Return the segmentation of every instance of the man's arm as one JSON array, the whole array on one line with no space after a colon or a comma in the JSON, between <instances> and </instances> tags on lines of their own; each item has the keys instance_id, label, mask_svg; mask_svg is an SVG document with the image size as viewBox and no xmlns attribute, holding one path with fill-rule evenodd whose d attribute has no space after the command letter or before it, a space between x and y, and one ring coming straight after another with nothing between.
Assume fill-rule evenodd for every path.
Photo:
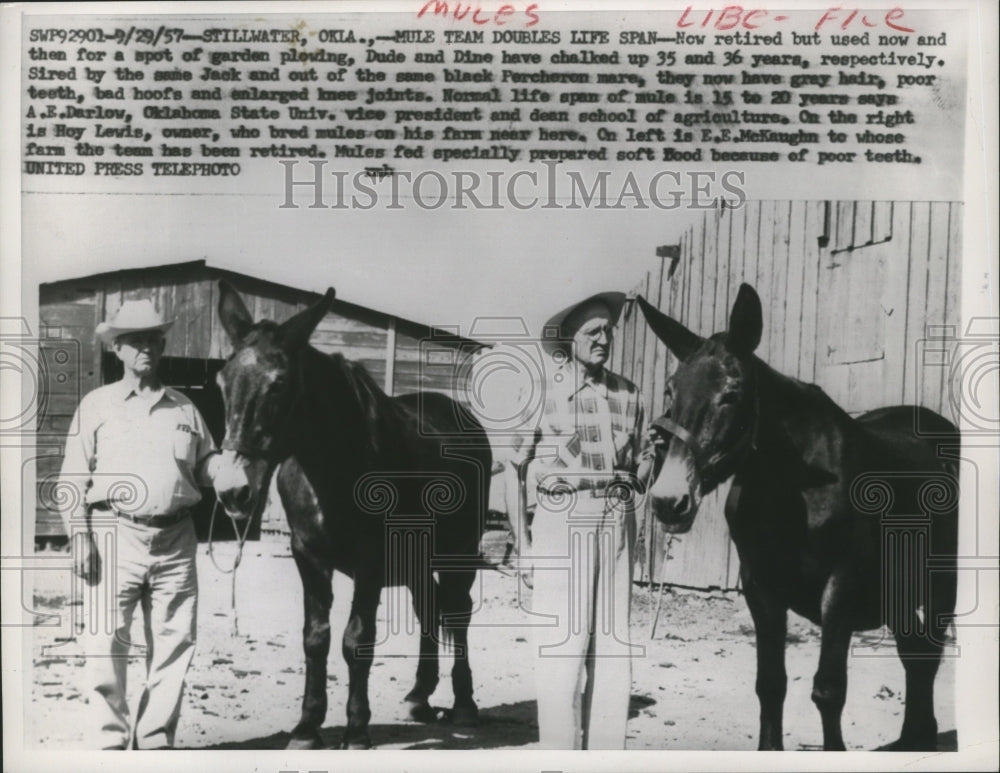
<instances>
[{"instance_id":1,"label":"man's arm","mask_svg":"<svg viewBox=\"0 0 1000 773\"><path fill-rule=\"evenodd\" d=\"M70 427L77 427L77 434L67 437L58 486L59 495L56 501L66 503L60 509L60 514L73 557L73 569L76 574L91 584L96 583L100 575L100 557L93 535L90 516L86 501L86 494L92 482L91 477L95 460L95 418L90 404L85 399L77 409ZM85 533L74 541L74 527L83 524Z\"/></svg>"},{"instance_id":2,"label":"man's arm","mask_svg":"<svg viewBox=\"0 0 1000 773\"><path fill-rule=\"evenodd\" d=\"M94 459L94 435L92 427L87 420L88 412L82 404L77 409L70 426L78 428L77 435L67 436L58 484L59 497L57 501L66 503L59 511L66 534L71 537L73 523L87 523L89 530L89 519L85 497L90 485Z\"/></svg>"},{"instance_id":3,"label":"man's arm","mask_svg":"<svg viewBox=\"0 0 1000 773\"><path fill-rule=\"evenodd\" d=\"M198 485L206 488L211 487L218 473L219 451L203 417L196 407L192 406L193 419L197 440L196 463L194 474Z\"/></svg>"},{"instance_id":4,"label":"man's arm","mask_svg":"<svg viewBox=\"0 0 1000 773\"><path fill-rule=\"evenodd\" d=\"M633 436L636 463L634 473L635 473L637 493L642 494L647 490L655 464L656 456L656 448L653 437L645 428L644 407L640 404L638 408L637 419Z\"/></svg>"},{"instance_id":5,"label":"man's arm","mask_svg":"<svg viewBox=\"0 0 1000 773\"><path fill-rule=\"evenodd\" d=\"M516 554L521 555L521 547L527 540L527 511L531 505L526 488L526 475L527 469L533 458L536 439L535 429L518 435L513 438L513 447L507 457L504 473L505 495L509 528L514 540L514 549Z\"/></svg>"}]
</instances>

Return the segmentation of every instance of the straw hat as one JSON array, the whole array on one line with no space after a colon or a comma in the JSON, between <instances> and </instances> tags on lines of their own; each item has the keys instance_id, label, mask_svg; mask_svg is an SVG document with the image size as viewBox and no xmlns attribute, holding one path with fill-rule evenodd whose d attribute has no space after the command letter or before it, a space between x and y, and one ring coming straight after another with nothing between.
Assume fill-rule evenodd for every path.
<instances>
[{"instance_id":1,"label":"straw hat","mask_svg":"<svg viewBox=\"0 0 1000 773\"><path fill-rule=\"evenodd\" d=\"M551 351L564 347L568 339L574 335L575 331L567 330L565 326L576 310L588 304L599 303L608 308L610 324L616 324L621 313L627 297L625 293L610 291L595 294L563 309L555 314L545 323L542 343L544 347Z\"/></svg>"},{"instance_id":2,"label":"straw hat","mask_svg":"<svg viewBox=\"0 0 1000 773\"><path fill-rule=\"evenodd\" d=\"M96 329L97 336L108 345L112 344L117 337L124 334L149 330L156 330L165 332L174 324L173 320L165 321L162 315L157 312L152 302L148 299L126 300L114 315L112 319L99 324Z\"/></svg>"}]
</instances>

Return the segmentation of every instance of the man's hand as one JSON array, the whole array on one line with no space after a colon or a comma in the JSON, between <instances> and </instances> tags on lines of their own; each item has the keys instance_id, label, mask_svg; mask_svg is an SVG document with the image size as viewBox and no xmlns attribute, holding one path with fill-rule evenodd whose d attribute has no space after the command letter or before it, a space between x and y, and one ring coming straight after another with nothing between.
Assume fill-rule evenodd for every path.
<instances>
[{"instance_id":1,"label":"man's hand","mask_svg":"<svg viewBox=\"0 0 1000 773\"><path fill-rule=\"evenodd\" d=\"M217 451L213 451L203 459L201 463L204 476L213 483L219 475L219 470L222 460L221 454Z\"/></svg>"},{"instance_id":2,"label":"man's hand","mask_svg":"<svg viewBox=\"0 0 1000 773\"><path fill-rule=\"evenodd\" d=\"M582 469L569 470L565 464L558 462L550 464L542 464L536 465L534 472L537 484L547 490L551 490L563 487L576 488L580 481L580 475L584 473Z\"/></svg>"},{"instance_id":3,"label":"man's hand","mask_svg":"<svg viewBox=\"0 0 1000 773\"><path fill-rule=\"evenodd\" d=\"M73 556L73 572L89 585L96 585L99 581L101 574L101 557L92 533L88 533L85 538L74 541Z\"/></svg>"},{"instance_id":4,"label":"man's hand","mask_svg":"<svg viewBox=\"0 0 1000 773\"><path fill-rule=\"evenodd\" d=\"M667 439L657 430L650 428L647 433L647 446L640 452L636 470L636 478L641 491L645 491L648 487L656 466L657 453L665 449Z\"/></svg>"}]
</instances>

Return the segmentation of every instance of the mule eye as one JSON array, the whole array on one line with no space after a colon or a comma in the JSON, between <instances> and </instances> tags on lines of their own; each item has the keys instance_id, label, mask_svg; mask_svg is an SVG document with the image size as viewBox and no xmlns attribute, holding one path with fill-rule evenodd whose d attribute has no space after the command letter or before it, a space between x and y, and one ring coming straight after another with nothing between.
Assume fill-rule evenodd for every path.
<instances>
[{"instance_id":1,"label":"mule eye","mask_svg":"<svg viewBox=\"0 0 1000 773\"><path fill-rule=\"evenodd\" d=\"M736 391L730 391L729 392L725 392L718 398L718 405L722 406L727 405L732 405L737 403L739 395Z\"/></svg>"}]
</instances>

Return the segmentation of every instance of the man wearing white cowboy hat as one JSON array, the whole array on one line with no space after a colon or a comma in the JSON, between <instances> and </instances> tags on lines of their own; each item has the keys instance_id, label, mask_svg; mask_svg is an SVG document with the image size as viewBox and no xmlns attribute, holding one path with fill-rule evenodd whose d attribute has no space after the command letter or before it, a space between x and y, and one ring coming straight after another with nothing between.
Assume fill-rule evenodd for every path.
<instances>
[{"instance_id":1,"label":"man wearing white cowboy hat","mask_svg":"<svg viewBox=\"0 0 1000 773\"><path fill-rule=\"evenodd\" d=\"M629 613L636 527L632 494L642 487L651 467L651 453L642 450L644 414L639 389L628 380L606 369L615 325L627 297L619 292L598 293L555 314L546 324L542 345L559 365L546 381L541 421L510 461L515 469L526 463L528 482L536 488L537 505L531 528L531 555L534 568L531 610L538 617L534 621L539 732L541 747L563 749L624 749L631 681Z\"/></svg>"},{"instance_id":2,"label":"man wearing white cowboy hat","mask_svg":"<svg viewBox=\"0 0 1000 773\"><path fill-rule=\"evenodd\" d=\"M211 485L217 449L201 414L186 396L160 382L157 370L172 321L165 321L148 299L125 301L111 320L98 325L97 334L123 363L123 379L94 390L82 399L73 423L79 432L69 437L59 483L72 492L63 515L67 533L73 540L73 571L94 589L85 594L84 620L87 630L79 637L86 659L89 734L94 747L108 749L172 747L186 674L194 651L197 607L196 536L190 513L201 497L199 486ZM132 728L125 694L131 623L138 604L144 617L147 678ZM95 537L94 527L110 527L114 535L113 543ZM99 599L104 599L111 609L101 609Z\"/></svg>"}]
</instances>

